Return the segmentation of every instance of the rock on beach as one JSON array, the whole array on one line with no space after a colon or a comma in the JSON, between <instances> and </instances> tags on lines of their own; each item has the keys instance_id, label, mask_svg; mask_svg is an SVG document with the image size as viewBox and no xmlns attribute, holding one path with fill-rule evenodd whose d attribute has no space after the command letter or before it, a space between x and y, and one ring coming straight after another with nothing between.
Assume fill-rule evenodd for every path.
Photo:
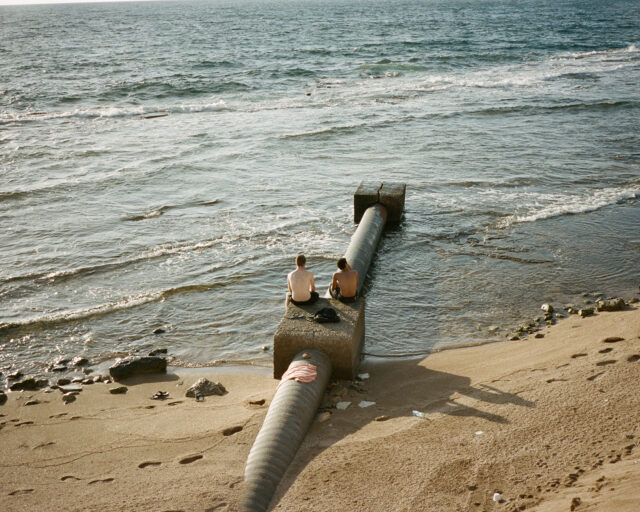
<instances>
[{"instance_id":1,"label":"rock on beach","mask_svg":"<svg viewBox=\"0 0 640 512\"><path fill-rule=\"evenodd\" d=\"M118 380L140 374L157 373L166 373L167 362L165 358L152 356L130 356L119 360L109 368L110 375L116 380Z\"/></svg>"},{"instance_id":2,"label":"rock on beach","mask_svg":"<svg viewBox=\"0 0 640 512\"><path fill-rule=\"evenodd\" d=\"M200 378L186 391L185 396L190 397L194 397L197 395L207 396L216 395L223 395L227 392L224 386L219 382L212 382L205 378Z\"/></svg>"},{"instance_id":3,"label":"rock on beach","mask_svg":"<svg viewBox=\"0 0 640 512\"><path fill-rule=\"evenodd\" d=\"M618 298L599 300L596 303L598 311L618 311L623 310L626 306L625 302L622 298Z\"/></svg>"}]
</instances>

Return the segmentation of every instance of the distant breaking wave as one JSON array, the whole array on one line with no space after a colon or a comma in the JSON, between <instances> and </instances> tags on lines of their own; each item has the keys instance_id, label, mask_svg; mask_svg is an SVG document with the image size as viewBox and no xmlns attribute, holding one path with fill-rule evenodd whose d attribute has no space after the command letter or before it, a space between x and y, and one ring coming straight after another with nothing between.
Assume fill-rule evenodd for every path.
<instances>
[{"instance_id":1,"label":"distant breaking wave","mask_svg":"<svg viewBox=\"0 0 640 512\"><path fill-rule=\"evenodd\" d=\"M82 108L66 111L37 112L15 113L0 112L0 124L20 122L29 122L73 118L95 119L100 118L155 117L164 114L173 114L217 112L229 110L223 99L212 103L200 104L181 104L167 107L163 106L153 107L154 106L124 107L113 106L107 107Z\"/></svg>"},{"instance_id":2,"label":"distant breaking wave","mask_svg":"<svg viewBox=\"0 0 640 512\"><path fill-rule=\"evenodd\" d=\"M626 200L632 200L640 198L640 186L637 185L629 188L615 188L596 191L589 195L547 194L541 196L537 207L525 213L511 215L501 220L499 224L500 229L513 224L531 222L562 216L591 212Z\"/></svg>"}]
</instances>

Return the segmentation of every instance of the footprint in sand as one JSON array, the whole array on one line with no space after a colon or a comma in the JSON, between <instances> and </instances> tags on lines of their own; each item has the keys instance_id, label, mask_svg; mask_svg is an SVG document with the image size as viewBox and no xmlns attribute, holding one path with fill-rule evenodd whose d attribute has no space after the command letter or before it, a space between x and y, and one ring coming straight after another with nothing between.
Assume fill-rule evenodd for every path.
<instances>
[{"instance_id":1,"label":"footprint in sand","mask_svg":"<svg viewBox=\"0 0 640 512\"><path fill-rule=\"evenodd\" d=\"M548 383L559 382L566 382L567 380L568 379L556 378L552 378L545 381Z\"/></svg>"},{"instance_id":2,"label":"footprint in sand","mask_svg":"<svg viewBox=\"0 0 640 512\"><path fill-rule=\"evenodd\" d=\"M17 489L7 494L10 496L14 496L18 495L27 494L34 492L34 489Z\"/></svg>"},{"instance_id":3,"label":"footprint in sand","mask_svg":"<svg viewBox=\"0 0 640 512\"><path fill-rule=\"evenodd\" d=\"M176 405L182 403L183 401L181 400L176 401L170 402L166 405L171 406Z\"/></svg>"},{"instance_id":4,"label":"footprint in sand","mask_svg":"<svg viewBox=\"0 0 640 512\"><path fill-rule=\"evenodd\" d=\"M32 421L23 421L25 422L20 422L15 424L16 427L28 425L32 425L35 423Z\"/></svg>"},{"instance_id":5,"label":"footprint in sand","mask_svg":"<svg viewBox=\"0 0 640 512\"><path fill-rule=\"evenodd\" d=\"M596 366L604 366L616 363L618 361L616 360L605 360L596 363Z\"/></svg>"},{"instance_id":6,"label":"footprint in sand","mask_svg":"<svg viewBox=\"0 0 640 512\"><path fill-rule=\"evenodd\" d=\"M55 442L51 441L49 442L47 442L41 443L33 447L33 449L36 449L45 447L50 446L55 444Z\"/></svg>"},{"instance_id":7,"label":"footprint in sand","mask_svg":"<svg viewBox=\"0 0 640 512\"><path fill-rule=\"evenodd\" d=\"M592 381L596 379L598 377L604 374L606 372L600 372L598 373L586 378L588 381Z\"/></svg>"},{"instance_id":8,"label":"footprint in sand","mask_svg":"<svg viewBox=\"0 0 640 512\"><path fill-rule=\"evenodd\" d=\"M64 412L64 413L57 414L49 416L50 419L57 418L59 418L67 415L69 413Z\"/></svg>"},{"instance_id":9,"label":"footprint in sand","mask_svg":"<svg viewBox=\"0 0 640 512\"><path fill-rule=\"evenodd\" d=\"M603 354L611 352L614 349L611 347L607 347L609 348L605 348L598 351L599 353Z\"/></svg>"},{"instance_id":10,"label":"footprint in sand","mask_svg":"<svg viewBox=\"0 0 640 512\"><path fill-rule=\"evenodd\" d=\"M145 468L149 466L157 466L161 465L161 462L157 461L145 461L147 462L140 463L138 466L138 468Z\"/></svg>"},{"instance_id":11,"label":"footprint in sand","mask_svg":"<svg viewBox=\"0 0 640 512\"><path fill-rule=\"evenodd\" d=\"M571 358L576 359L574 358L584 357L588 355L585 353L579 353L571 355Z\"/></svg>"},{"instance_id":12,"label":"footprint in sand","mask_svg":"<svg viewBox=\"0 0 640 512\"><path fill-rule=\"evenodd\" d=\"M69 480L80 481L81 479L72 475L66 475L62 477L61 476L61 481L65 481Z\"/></svg>"},{"instance_id":13,"label":"footprint in sand","mask_svg":"<svg viewBox=\"0 0 640 512\"><path fill-rule=\"evenodd\" d=\"M184 458L179 461L180 464L189 464L203 458L203 455L199 454L190 456Z\"/></svg>"},{"instance_id":14,"label":"footprint in sand","mask_svg":"<svg viewBox=\"0 0 640 512\"><path fill-rule=\"evenodd\" d=\"M91 485L97 483L106 483L113 482L114 480L114 478L108 477L110 478L92 480L87 484Z\"/></svg>"},{"instance_id":15,"label":"footprint in sand","mask_svg":"<svg viewBox=\"0 0 640 512\"><path fill-rule=\"evenodd\" d=\"M227 502L223 502L219 504L205 510L205 512L215 512L221 509L222 508L227 506Z\"/></svg>"},{"instance_id":16,"label":"footprint in sand","mask_svg":"<svg viewBox=\"0 0 640 512\"><path fill-rule=\"evenodd\" d=\"M635 362L639 360L640 360L640 355L636 354L630 355L627 359L628 362Z\"/></svg>"},{"instance_id":17,"label":"footprint in sand","mask_svg":"<svg viewBox=\"0 0 640 512\"><path fill-rule=\"evenodd\" d=\"M230 436L234 434L243 430L243 426L233 426L235 427L230 427L223 430L222 432L223 436Z\"/></svg>"}]
</instances>

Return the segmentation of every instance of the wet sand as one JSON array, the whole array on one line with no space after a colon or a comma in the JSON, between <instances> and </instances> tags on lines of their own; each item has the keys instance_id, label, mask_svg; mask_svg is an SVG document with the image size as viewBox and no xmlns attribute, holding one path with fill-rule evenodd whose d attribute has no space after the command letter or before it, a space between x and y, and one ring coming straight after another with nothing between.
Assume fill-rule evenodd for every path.
<instances>
[{"instance_id":1,"label":"wet sand","mask_svg":"<svg viewBox=\"0 0 640 512\"><path fill-rule=\"evenodd\" d=\"M582 318L573 316L543 331L544 337L445 351L418 360L389 363L366 362L361 371L370 375L360 390L345 384L341 401L352 402L346 410L332 410L329 420L314 423L271 504L274 511L456 511L460 510L607 511L637 512L640 501L640 322L640 308ZM277 385L268 370L251 372L226 368L179 372L143 381L125 381L129 392L112 396L108 390L117 384L86 385L73 403L63 404L60 391L14 392L0 408L0 511L91 511L238 511L243 488L243 466ZM229 393L199 401L183 396L188 386L201 376L223 383ZM160 390L170 392L167 400L151 400L151 395ZM426 412L426 418L413 417L412 410ZM360 401L376 402L368 408L357 407ZM615 342L602 341L613 336L623 339Z\"/></svg>"}]
</instances>

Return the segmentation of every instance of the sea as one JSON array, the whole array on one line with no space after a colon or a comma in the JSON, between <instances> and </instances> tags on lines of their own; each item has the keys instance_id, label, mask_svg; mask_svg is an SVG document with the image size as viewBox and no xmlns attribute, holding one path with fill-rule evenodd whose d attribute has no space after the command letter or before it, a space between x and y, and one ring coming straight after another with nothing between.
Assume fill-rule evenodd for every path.
<instances>
[{"instance_id":1,"label":"sea","mask_svg":"<svg viewBox=\"0 0 640 512\"><path fill-rule=\"evenodd\" d=\"M51 362L80 354L101 365L121 356L167 347L173 366L202 367L224 364L271 367L273 334L285 310L286 275L303 252L322 292L354 233L353 194L361 181L406 183L406 208L401 224L387 229L366 279L366 353L369 358L412 357L447 348L506 339L520 322L539 316L541 303L581 305L599 294L632 298L640 285L640 2L633 0L204 0L186 1L0 6L0 371L47 375Z\"/></svg>"}]
</instances>

